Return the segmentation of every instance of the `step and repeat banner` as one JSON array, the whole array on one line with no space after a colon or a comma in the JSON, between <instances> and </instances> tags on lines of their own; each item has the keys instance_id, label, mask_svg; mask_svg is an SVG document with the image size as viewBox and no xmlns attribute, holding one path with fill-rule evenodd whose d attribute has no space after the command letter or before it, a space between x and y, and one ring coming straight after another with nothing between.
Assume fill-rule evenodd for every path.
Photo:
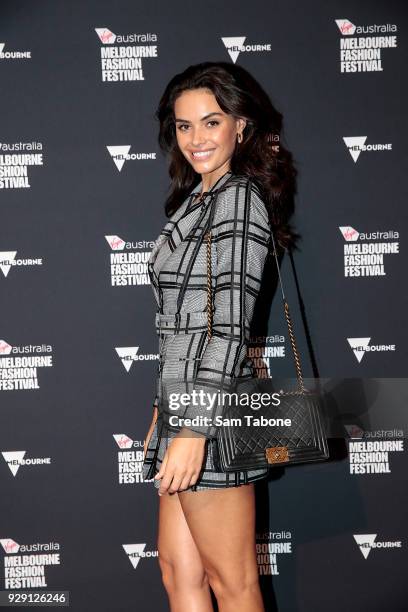
<instances>
[{"instance_id":1,"label":"step and repeat banner","mask_svg":"<svg viewBox=\"0 0 408 612\"><path fill-rule=\"evenodd\" d=\"M164 204L169 184L166 160L159 150L154 112L168 80L189 65L204 61L229 61L243 66L259 80L285 118L285 143L293 153L299 173L294 224L302 238L292 266L287 256L281 269L305 374L353 381L356 404L367 402L362 381L378 377L403 381L407 370L406 204L407 82L407 9L403 2L281 2L260 0L227 2L143 1L3 0L0 7L0 586L1 607L11 595L25 610L31 593L50 593L49 604L69 607L76 612L161 611L170 609L159 570L157 547L158 495L152 481L143 482L141 471L144 438L151 421L158 362L158 339L154 324L156 308L147 271L147 258L165 221ZM408 462L404 427L371 428L370 422L340 399L336 408L345 433L331 440L331 461L270 470L270 479L257 484L257 548L260 580L267 610L290 612L406 610ZM253 355L274 374L294 376L293 359L279 291L275 292L268 327Z\"/></svg>"}]
</instances>

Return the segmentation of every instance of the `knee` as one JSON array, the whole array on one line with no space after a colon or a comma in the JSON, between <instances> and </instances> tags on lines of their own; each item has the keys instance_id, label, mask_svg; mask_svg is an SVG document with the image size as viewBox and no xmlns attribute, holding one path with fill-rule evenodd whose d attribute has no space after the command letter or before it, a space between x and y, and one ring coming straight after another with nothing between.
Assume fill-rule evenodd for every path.
<instances>
[{"instance_id":1,"label":"knee","mask_svg":"<svg viewBox=\"0 0 408 612\"><path fill-rule=\"evenodd\" d=\"M259 577L257 567L245 568L230 568L229 572L227 568L219 569L221 568L206 567L206 573L211 587L218 601L225 599L230 601L235 599L239 600L246 594L254 592L255 594L259 589Z\"/></svg>"},{"instance_id":2,"label":"knee","mask_svg":"<svg viewBox=\"0 0 408 612\"><path fill-rule=\"evenodd\" d=\"M202 567L198 567L193 564L189 564L184 561L174 559L159 550L159 564L163 585L168 593L184 590L202 589L209 585L207 574Z\"/></svg>"}]
</instances>

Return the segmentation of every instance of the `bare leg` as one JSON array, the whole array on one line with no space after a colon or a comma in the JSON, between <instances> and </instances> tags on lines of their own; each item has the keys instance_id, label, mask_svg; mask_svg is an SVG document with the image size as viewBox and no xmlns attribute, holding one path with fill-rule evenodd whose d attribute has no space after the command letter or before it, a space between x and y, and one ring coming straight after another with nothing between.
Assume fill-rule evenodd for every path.
<instances>
[{"instance_id":1,"label":"bare leg","mask_svg":"<svg viewBox=\"0 0 408 612\"><path fill-rule=\"evenodd\" d=\"M208 580L197 549L184 516L178 494L167 494L159 497L159 516L158 543L159 563L162 574L162 579L169 598L171 612L213 612L213 608Z\"/></svg>"},{"instance_id":2,"label":"bare leg","mask_svg":"<svg viewBox=\"0 0 408 612\"><path fill-rule=\"evenodd\" d=\"M185 517L198 550L211 587L216 597L220 612L265 612L260 589L255 543L255 504L254 485L250 483L239 487L193 491L180 491L178 494Z\"/></svg>"}]
</instances>

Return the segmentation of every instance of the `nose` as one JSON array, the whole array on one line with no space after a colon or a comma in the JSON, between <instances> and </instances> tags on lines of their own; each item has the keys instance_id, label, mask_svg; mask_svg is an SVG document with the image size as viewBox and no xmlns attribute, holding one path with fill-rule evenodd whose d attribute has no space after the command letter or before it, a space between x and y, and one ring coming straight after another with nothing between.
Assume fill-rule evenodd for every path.
<instances>
[{"instance_id":1,"label":"nose","mask_svg":"<svg viewBox=\"0 0 408 612\"><path fill-rule=\"evenodd\" d=\"M204 130L205 129L200 127L198 128L194 128L191 132L191 143L193 147L199 147L206 142L206 136Z\"/></svg>"}]
</instances>

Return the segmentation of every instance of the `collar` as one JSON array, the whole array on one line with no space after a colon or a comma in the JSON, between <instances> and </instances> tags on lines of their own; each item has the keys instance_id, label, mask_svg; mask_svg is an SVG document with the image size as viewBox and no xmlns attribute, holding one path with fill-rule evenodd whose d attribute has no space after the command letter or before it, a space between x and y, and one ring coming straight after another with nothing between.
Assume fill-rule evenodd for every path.
<instances>
[{"instance_id":1,"label":"collar","mask_svg":"<svg viewBox=\"0 0 408 612\"><path fill-rule=\"evenodd\" d=\"M193 198L196 197L196 194L200 194L204 197L208 194L213 193L219 190L230 177L232 174L231 170L229 170L221 176L214 184L209 191L206 191L201 194L202 183L202 179L199 183L190 193Z\"/></svg>"}]
</instances>

